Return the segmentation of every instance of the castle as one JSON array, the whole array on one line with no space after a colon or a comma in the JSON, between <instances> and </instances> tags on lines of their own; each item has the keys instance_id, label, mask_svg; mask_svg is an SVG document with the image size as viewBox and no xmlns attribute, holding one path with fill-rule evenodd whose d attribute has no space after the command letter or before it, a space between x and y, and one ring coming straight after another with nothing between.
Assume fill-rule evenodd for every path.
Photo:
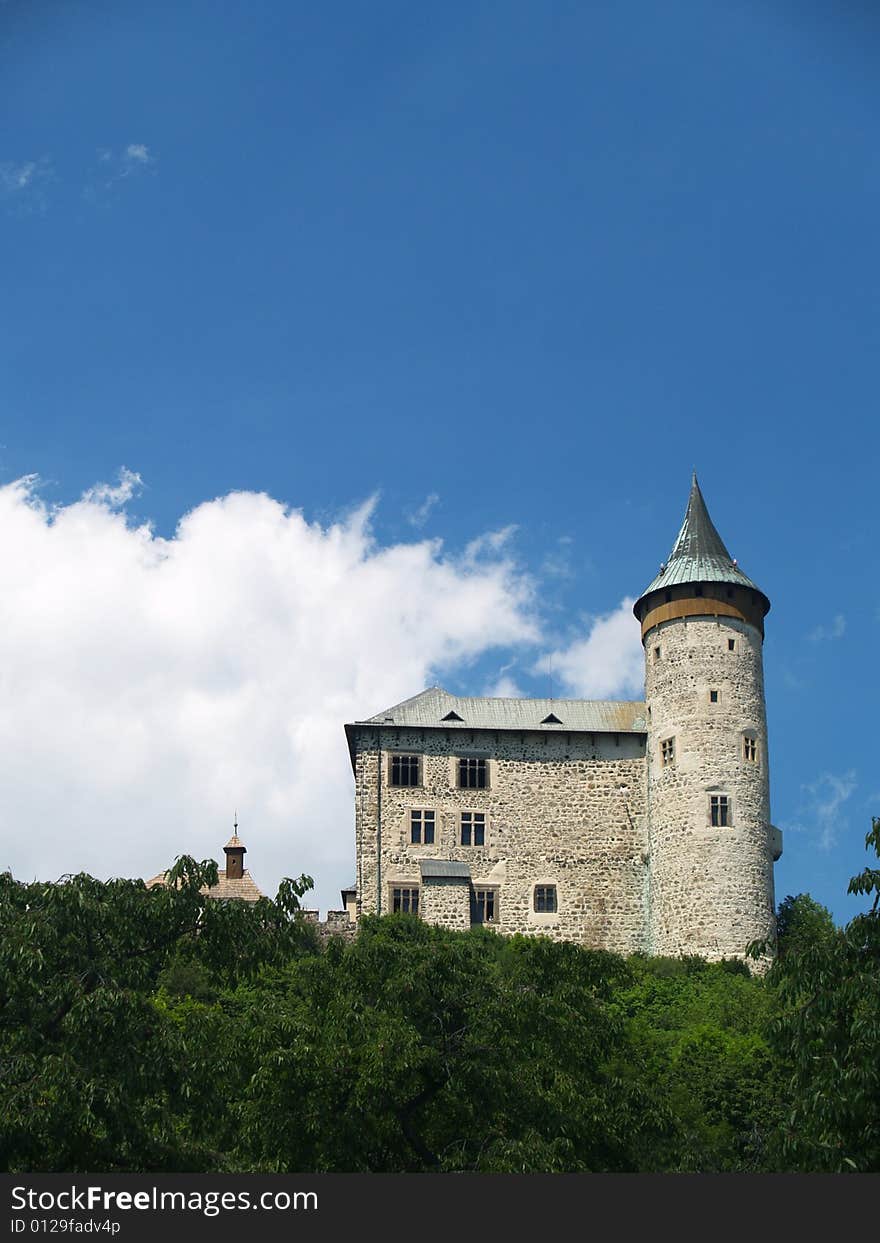
<instances>
[{"instance_id":1,"label":"castle","mask_svg":"<svg viewBox=\"0 0 880 1243\"><path fill-rule=\"evenodd\" d=\"M450 929L485 923L505 933L539 934L626 954L699 955L709 959L742 957L749 943L775 934L773 864L781 856L781 833L770 824L768 756L761 648L769 599L733 561L711 520L694 475L685 518L668 560L634 605L645 653L644 702L456 697L436 686L366 720L345 725L356 786L356 887L343 895L358 913L411 912Z\"/></svg>"}]
</instances>

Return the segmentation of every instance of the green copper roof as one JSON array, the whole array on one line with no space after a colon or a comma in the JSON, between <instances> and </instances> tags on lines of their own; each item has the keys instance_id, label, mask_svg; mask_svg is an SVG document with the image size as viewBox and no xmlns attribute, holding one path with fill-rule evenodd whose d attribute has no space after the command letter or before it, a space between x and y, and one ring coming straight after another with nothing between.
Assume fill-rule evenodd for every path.
<instances>
[{"instance_id":1,"label":"green copper roof","mask_svg":"<svg viewBox=\"0 0 880 1243\"><path fill-rule=\"evenodd\" d=\"M653 591L678 584L715 582L743 586L759 592L764 598L769 610L769 601L752 580L743 573L731 557L710 517L695 474L694 474L685 518L669 557L658 574L644 591L635 607L636 612L642 599Z\"/></svg>"}]
</instances>

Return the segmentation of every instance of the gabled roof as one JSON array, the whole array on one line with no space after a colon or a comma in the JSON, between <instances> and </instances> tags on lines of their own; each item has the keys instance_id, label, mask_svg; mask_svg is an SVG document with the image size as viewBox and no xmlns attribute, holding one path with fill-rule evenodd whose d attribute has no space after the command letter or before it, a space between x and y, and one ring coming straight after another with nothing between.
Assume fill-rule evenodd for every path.
<instances>
[{"instance_id":1,"label":"gabled roof","mask_svg":"<svg viewBox=\"0 0 880 1243\"><path fill-rule=\"evenodd\" d=\"M644 701L609 702L572 699L539 699L454 696L436 685L372 717L345 726L350 737L354 727L368 725L468 730L479 729L554 732L587 732L644 733L646 726Z\"/></svg>"},{"instance_id":2,"label":"gabled roof","mask_svg":"<svg viewBox=\"0 0 880 1243\"><path fill-rule=\"evenodd\" d=\"M686 513L683 523L668 559L636 603L634 610L638 616L639 603L651 592L677 584L711 582L742 586L758 592L763 596L769 610L769 601L753 581L744 574L732 558L711 519L694 472Z\"/></svg>"},{"instance_id":3,"label":"gabled roof","mask_svg":"<svg viewBox=\"0 0 880 1243\"><path fill-rule=\"evenodd\" d=\"M436 685L358 724L433 727L453 730L486 729L534 730L556 732L645 732L645 706L643 701L593 701L574 699L475 697L455 696ZM544 723L549 716L555 716L560 724ZM461 719L450 718L451 710Z\"/></svg>"}]
</instances>

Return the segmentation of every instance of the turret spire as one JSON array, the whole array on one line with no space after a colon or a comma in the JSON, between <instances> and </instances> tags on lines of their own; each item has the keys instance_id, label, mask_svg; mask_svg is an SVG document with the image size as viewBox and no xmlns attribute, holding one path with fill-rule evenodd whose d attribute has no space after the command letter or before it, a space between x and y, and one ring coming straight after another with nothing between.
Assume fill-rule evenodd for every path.
<instances>
[{"instance_id":1,"label":"turret spire","mask_svg":"<svg viewBox=\"0 0 880 1243\"><path fill-rule=\"evenodd\" d=\"M769 610L769 601L752 580L745 575L731 556L710 516L694 470L684 520L668 558L662 565L659 573L644 591L634 609L637 617L641 603L650 593L677 585L705 583L745 587L760 594L764 614Z\"/></svg>"}]
</instances>

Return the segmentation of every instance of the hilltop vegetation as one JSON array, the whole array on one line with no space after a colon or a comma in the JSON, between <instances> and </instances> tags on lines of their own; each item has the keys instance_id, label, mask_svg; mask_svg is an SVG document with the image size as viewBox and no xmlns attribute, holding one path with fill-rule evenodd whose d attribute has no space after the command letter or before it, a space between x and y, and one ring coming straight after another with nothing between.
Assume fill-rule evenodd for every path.
<instances>
[{"instance_id":1,"label":"hilltop vegetation","mask_svg":"<svg viewBox=\"0 0 880 1243\"><path fill-rule=\"evenodd\" d=\"M56 885L18 883L8 874L0 878L0 1063L5 1088L0 1137L3 1169L14 1171L691 1171L878 1170L880 1164L880 870L868 868L851 882L850 891L875 896L872 910L838 931L827 912L804 894L781 903L779 962L763 980L740 962L628 958L535 938L504 938L482 928L460 933L433 928L408 915L366 918L353 941L332 940L322 949L298 908L310 878L285 882L276 900L249 905L206 901L199 888L216 878L216 866L182 859L175 868L176 887L147 891L140 881L100 882L81 874ZM880 857L880 821L875 820L866 842Z\"/></svg>"}]
</instances>

